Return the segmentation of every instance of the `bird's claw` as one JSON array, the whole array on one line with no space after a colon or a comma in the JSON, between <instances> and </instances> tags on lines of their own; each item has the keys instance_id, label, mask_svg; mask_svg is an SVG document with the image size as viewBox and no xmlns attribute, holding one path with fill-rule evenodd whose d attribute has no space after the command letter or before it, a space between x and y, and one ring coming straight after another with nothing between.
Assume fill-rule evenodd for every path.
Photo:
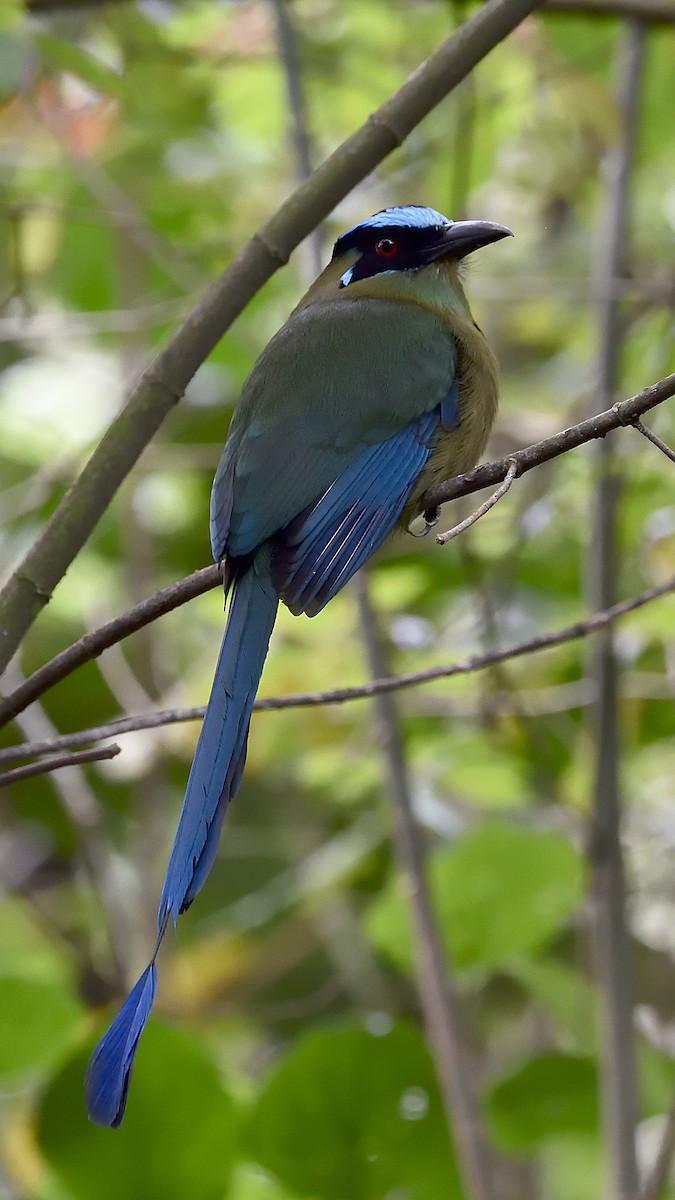
<instances>
[{"instance_id":1,"label":"bird's claw","mask_svg":"<svg viewBox=\"0 0 675 1200\"><path fill-rule=\"evenodd\" d=\"M436 506L425 510L420 516L424 519L424 527L420 530L413 529L413 523L419 518L415 517L408 527L408 532L413 536L419 538L426 536L438 523L440 518L441 512L440 507Z\"/></svg>"}]
</instances>

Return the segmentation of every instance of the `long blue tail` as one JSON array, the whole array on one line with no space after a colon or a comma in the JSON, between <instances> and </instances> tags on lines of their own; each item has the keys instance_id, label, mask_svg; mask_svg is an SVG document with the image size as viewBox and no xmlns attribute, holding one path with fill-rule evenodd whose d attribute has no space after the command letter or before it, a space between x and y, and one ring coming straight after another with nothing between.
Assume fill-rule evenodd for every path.
<instances>
[{"instance_id":1,"label":"long blue tail","mask_svg":"<svg viewBox=\"0 0 675 1200\"><path fill-rule=\"evenodd\" d=\"M193 761L158 911L158 937L152 959L108 1030L91 1055L86 1078L87 1109L91 1120L103 1126L119 1126L124 1113L136 1046L150 1014L156 991L156 956L169 921L186 910L203 885L213 864L225 809L238 788L244 766L250 717L278 607L278 595L269 576L269 553L265 548L236 582L212 690Z\"/></svg>"}]
</instances>

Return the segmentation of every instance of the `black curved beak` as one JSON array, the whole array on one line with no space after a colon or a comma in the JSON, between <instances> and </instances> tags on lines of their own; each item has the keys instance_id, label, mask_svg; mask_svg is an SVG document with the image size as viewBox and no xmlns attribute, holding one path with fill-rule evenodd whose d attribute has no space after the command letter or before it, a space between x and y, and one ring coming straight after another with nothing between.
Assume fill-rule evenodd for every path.
<instances>
[{"instance_id":1,"label":"black curved beak","mask_svg":"<svg viewBox=\"0 0 675 1200\"><path fill-rule=\"evenodd\" d=\"M428 262L444 258L459 260L478 249L507 237L514 236L509 228L492 222L476 220L474 221L461 221L450 223L443 229L440 241L424 250L424 254Z\"/></svg>"}]
</instances>

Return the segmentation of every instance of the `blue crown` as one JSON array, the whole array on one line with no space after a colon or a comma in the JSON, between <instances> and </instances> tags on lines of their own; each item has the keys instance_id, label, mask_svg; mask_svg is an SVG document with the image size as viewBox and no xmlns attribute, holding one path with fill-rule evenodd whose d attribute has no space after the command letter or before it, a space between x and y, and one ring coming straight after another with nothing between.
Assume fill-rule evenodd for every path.
<instances>
[{"instance_id":1,"label":"blue crown","mask_svg":"<svg viewBox=\"0 0 675 1200\"><path fill-rule=\"evenodd\" d=\"M429 207L412 205L389 207L380 211L354 226L341 236L344 237L359 229L388 227L397 226L409 228L430 229L452 224L451 220L436 210Z\"/></svg>"}]
</instances>

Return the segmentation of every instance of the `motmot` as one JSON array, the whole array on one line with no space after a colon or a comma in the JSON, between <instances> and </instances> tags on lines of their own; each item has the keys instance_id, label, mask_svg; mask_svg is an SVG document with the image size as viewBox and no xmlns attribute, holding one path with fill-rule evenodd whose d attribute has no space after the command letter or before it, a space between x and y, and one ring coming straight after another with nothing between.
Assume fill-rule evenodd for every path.
<instances>
[{"instance_id":1,"label":"motmot","mask_svg":"<svg viewBox=\"0 0 675 1200\"><path fill-rule=\"evenodd\" d=\"M118 1126L124 1114L135 1053L156 996L156 957L168 924L188 908L204 884L215 859L224 814L242 779L251 714L280 600L295 614L317 615L398 525L404 528L425 509L424 495L432 485L472 468L483 453L496 414L498 399L497 364L484 336L472 317L459 274L464 257L511 234L505 226L482 220L452 221L430 207L408 205L383 209L338 237L330 262L261 354L244 384L214 481L209 511L213 559L221 563L228 615L214 681L192 764L158 909L157 938L151 960L90 1059L86 1081L88 1116L101 1125Z\"/></svg>"}]
</instances>

